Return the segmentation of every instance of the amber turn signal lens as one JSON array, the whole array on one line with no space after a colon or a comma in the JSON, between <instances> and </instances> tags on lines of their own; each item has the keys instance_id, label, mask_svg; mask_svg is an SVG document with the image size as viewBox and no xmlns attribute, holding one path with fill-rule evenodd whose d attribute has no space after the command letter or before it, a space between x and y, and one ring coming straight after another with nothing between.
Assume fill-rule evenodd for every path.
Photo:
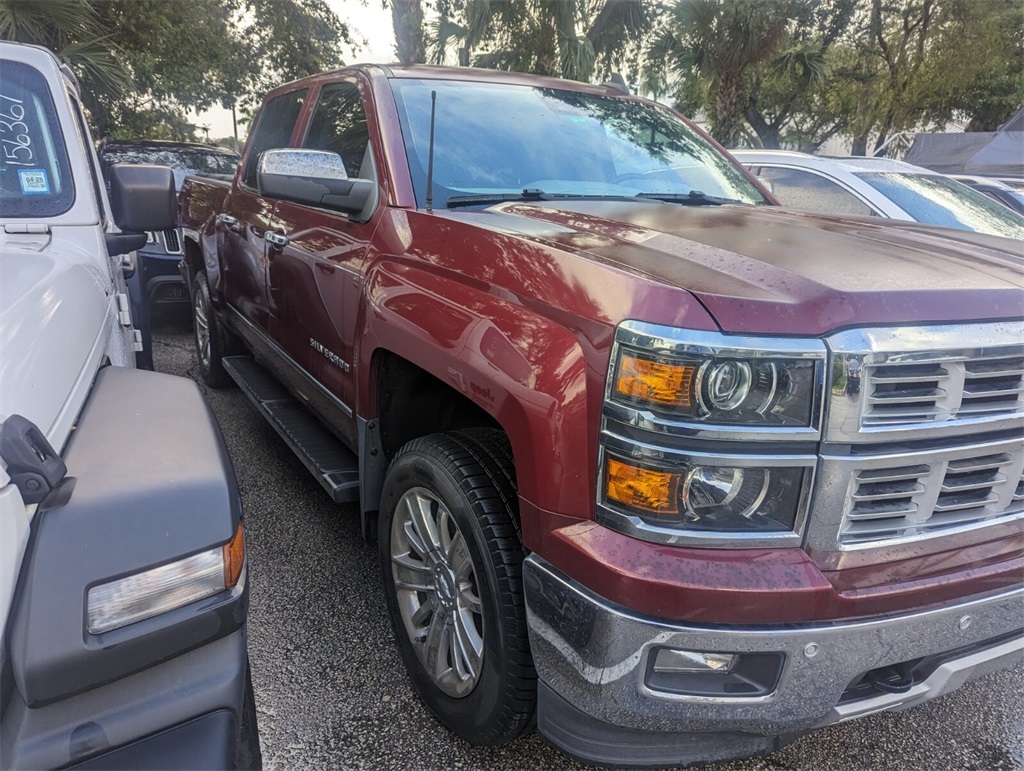
<instances>
[{"instance_id":1,"label":"amber turn signal lens","mask_svg":"<svg viewBox=\"0 0 1024 771\"><path fill-rule=\"evenodd\" d=\"M682 475L646 469L634 466L609 458L607 463L606 492L607 498L633 508L656 514L673 513L679 511L676 502L678 488Z\"/></svg>"},{"instance_id":2,"label":"amber turn signal lens","mask_svg":"<svg viewBox=\"0 0 1024 771\"><path fill-rule=\"evenodd\" d=\"M232 539L223 546L225 588L232 588L238 583L245 560L245 545L243 528L240 522Z\"/></svg>"},{"instance_id":3,"label":"amber turn signal lens","mask_svg":"<svg viewBox=\"0 0 1024 771\"><path fill-rule=\"evenodd\" d=\"M616 387L619 393L636 399L664 406L690 407L692 402L691 397L692 383L696 370L694 366L671 364L625 354L621 357Z\"/></svg>"}]
</instances>

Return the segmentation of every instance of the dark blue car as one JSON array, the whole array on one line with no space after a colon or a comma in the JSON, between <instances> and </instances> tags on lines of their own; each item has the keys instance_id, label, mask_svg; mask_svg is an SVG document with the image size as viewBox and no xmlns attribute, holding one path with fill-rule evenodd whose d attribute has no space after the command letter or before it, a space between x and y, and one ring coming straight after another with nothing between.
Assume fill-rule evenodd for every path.
<instances>
[{"instance_id":1,"label":"dark blue car","mask_svg":"<svg viewBox=\"0 0 1024 771\"><path fill-rule=\"evenodd\" d=\"M176 305L187 306L189 299L188 289L176 268L183 254L180 230L175 229L149 233L148 243L134 255L134 264L125 270L134 327L141 332L143 349L136 354L137 367L153 370L151 335L151 317L167 307ZM149 140L129 141L105 141L97 151L105 172L112 164L154 164L168 166L173 170L177 190L187 175L201 175L230 178L238 167L239 155L231 150L211 145Z\"/></svg>"}]
</instances>

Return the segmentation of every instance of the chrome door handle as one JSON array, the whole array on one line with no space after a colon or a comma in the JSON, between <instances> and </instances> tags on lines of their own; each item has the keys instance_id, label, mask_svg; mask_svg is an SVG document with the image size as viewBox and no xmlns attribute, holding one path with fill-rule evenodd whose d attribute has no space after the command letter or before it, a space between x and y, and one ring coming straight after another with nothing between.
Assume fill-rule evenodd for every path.
<instances>
[{"instance_id":1,"label":"chrome door handle","mask_svg":"<svg viewBox=\"0 0 1024 771\"><path fill-rule=\"evenodd\" d=\"M216 221L230 228L235 228L238 224L238 219L230 215L226 214L218 214L216 217Z\"/></svg>"},{"instance_id":2,"label":"chrome door handle","mask_svg":"<svg viewBox=\"0 0 1024 771\"><path fill-rule=\"evenodd\" d=\"M264 236L267 242L279 248L286 246L289 242L288 236L279 232L267 231Z\"/></svg>"}]
</instances>

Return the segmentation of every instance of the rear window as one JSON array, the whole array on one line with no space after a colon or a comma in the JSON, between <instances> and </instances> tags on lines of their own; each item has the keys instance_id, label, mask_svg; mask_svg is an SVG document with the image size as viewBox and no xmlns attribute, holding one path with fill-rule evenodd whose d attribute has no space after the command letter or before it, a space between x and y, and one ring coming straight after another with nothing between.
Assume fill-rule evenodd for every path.
<instances>
[{"instance_id":1,"label":"rear window","mask_svg":"<svg viewBox=\"0 0 1024 771\"><path fill-rule=\"evenodd\" d=\"M141 146L135 147L123 146L103 147L101 159L105 167L117 164L150 164L168 166L173 170L176 189L180 189L186 176L203 175L234 175L240 158L236 154L190 147L176 148L170 147L166 148Z\"/></svg>"},{"instance_id":2,"label":"rear window","mask_svg":"<svg viewBox=\"0 0 1024 771\"><path fill-rule=\"evenodd\" d=\"M862 179L895 203L918 222L1024 240L1024 218L979 192L955 180L938 175L911 174L898 172L872 173L856 173Z\"/></svg>"},{"instance_id":3,"label":"rear window","mask_svg":"<svg viewBox=\"0 0 1024 771\"><path fill-rule=\"evenodd\" d=\"M0 66L0 215L5 219L38 218L58 215L70 209L74 200L74 188L65 144L52 97L44 77L39 71L23 63L4 60Z\"/></svg>"}]
</instances>

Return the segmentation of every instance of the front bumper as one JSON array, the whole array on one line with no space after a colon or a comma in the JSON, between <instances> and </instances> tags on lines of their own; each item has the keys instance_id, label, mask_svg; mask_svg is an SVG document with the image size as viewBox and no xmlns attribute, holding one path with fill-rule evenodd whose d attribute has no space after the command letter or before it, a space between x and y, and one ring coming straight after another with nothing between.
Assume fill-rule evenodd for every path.
<instances>
[{"instance_id":1,"label":"front bumper","mask_svg":"<svg viewBox=\"0 0 1024 771\"><path fill-rule=\"evenodd\" d=\"M56 768L93 761L85 767L110 768L229 768L239 739L247 670L246 636L243 628L230 635L125 678L40 707L30 708L16 692L5 710L0 730L3 768ZM165 741L168 736L192 736L188 746ZM172 745L176 746L176 754L168 754Z\"/></svg>"},{"instance_id":2,"label":"front bumper","mask_svg":"<svg viewBox=\"0 0 1024 771\"><path fill-rule=\"evenodd\" d=\"M541 687L538 722L542 734L565 751L590 762L636 765L722 760L776 749L782 737L794 737L808 730L879 711L907 708L947 693L969 680L1010 665L1024 655L1024 589L913 614L848 623L750 628L685 626L639 615L607 601L574 582L534 554L525 562L524 573L531 644ZM650 686L651 657L659 646L695 651L749 654L783 654L778 682L761 696L712 696L672 693ZM902 694L850 688L870 671L934 656L930 667L917 667L922 678Z\"/></svg>"}]
</instances>

